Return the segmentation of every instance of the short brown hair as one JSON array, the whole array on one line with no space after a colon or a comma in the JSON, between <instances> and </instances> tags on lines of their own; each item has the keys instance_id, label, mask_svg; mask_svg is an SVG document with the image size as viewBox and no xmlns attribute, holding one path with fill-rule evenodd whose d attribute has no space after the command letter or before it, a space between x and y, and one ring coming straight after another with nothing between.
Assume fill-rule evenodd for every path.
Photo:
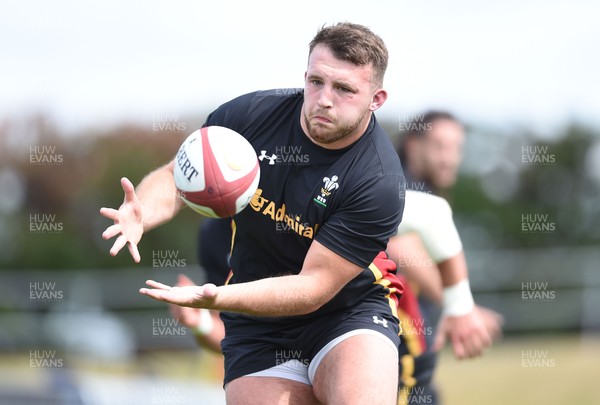
<instances>
[{"instance_id":1,"label":"short brown hair","mask_svg":"<svg viewBox=\"0 0 600 405\"><path fill-rule=\"evenodd\" d=\"M317 33L309 45L309 56L315 47L320 44L327 46L332 52L337 59L350 62L358 66L362 66L371 64L373 68L374 79L374 83L381 87L388 63L388 52L383 40L368 28L362 25L345 22L327 27L323 26Z\"/></svg>"}]
</instances>

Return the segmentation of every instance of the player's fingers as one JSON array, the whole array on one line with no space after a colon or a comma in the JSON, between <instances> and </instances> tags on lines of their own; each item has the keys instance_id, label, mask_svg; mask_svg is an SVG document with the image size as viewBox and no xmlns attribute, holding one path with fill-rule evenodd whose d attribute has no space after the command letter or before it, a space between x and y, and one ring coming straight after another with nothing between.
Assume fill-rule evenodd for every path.
<instances>
[{"instance_id":1,"label":"player's fingers","mask_svg":"<svg viewBox=\"0 0 600 405\"><path fill-rule=\"evenodd\" d=\"M463 341L457 336L453 335L452 334L450 338L455 356L459 359L463 359L466 355L466 350Z\"/></svg>"},{"instance_id":2,"label":"player's fingers","mask_svg":"<svg viewBox=\"0 0 600 405\"><path fill-rule=\"evenodd\" d=\"M440 351L443 347L445 343L446 339L445 332L443 328L444 327L440 327L435 337L433 346L433 350L436 351Z\"/></svg>"},{"instance_id":3,"label":"player's fingers","mask_svg":"<svg viewBox=\"0 0 600 405\"><path fill-rule=\"evenodd\" d=\"M481 340L477 334L473 334L473 335L465 337L462 341L464 349L464 357L468 358L472 358L481 355L483 348L483 344Z\"/></svg>"},{"instance_id":4,"label":"player's fingers","mask_svg":"<svg viewBox=\"0 0 600 405\"><path fill-rule=\"evenodd\" d=\"M150 297L160 301L172 304L181 305L186 305L187 299L177 294L172 291L157 289L140 288L139 292L144 295L150 296Z\"/></svg>"},{"instance_id":5,"label":"player's fingers","mask_svg":"<svg viewBox=\"0 0 600 405\"><path fill-rule=\"evenodd\" d=\"M498 326L503 326L505 322L505 318L503 314L494 311L494 313L496 317L497 323L500 325Z\"/></svg>"},{"instance_id":6,"label":"player's fingers","mask_svg":"<svg viewBox=\"0 0 600 405\"><path fill-rule=\"evenodd\" d=\"M113 257L114 256L126 245L127 241L126 237L124 235L120 235L116 240L111 249L110 248L110 253Z\"/></svg>"},{"instance_id":7,"label":"player's fingers","mask_svg":"<svg viewBox=\"0 0 600 405\"><path fill-rule=\"evenodd\" d=\"M483 355L484 351L490 346L490 341L489 336L485 330L484 331L473 339L473 356L479 356Z\"/></svg>"},{"instance_id":8,"label":"player's fingers","mask_svg":"<svg viewBox=\"0 0 600 405\"><path fill-rule=\"evenodd\" d=\"M491 337L486 328L481 324L479 328L474 330L473 332L468 335L469 342L467 343L468 351L470 357L474 357L479 356L483 354L484 350L490 346L492 341Z\"/></svg>"},{"instance_id":9,"label":"player's fingers","mask_svg":"<svg viewBox=\"0 0 600 405\"><path fill-rule=\"evenodd\" d=\"M502 334L502 327L504 323L504 319L503 315L493 310L483 307L479 307L479 313L481 318L486 328L492 339L494 339Z\"/></svg>"},{"instance_id":10,"label":"player's fingers","mask_svg":"<svg viewBox=\"0 0 600 405\"><path fill-rule=\"evenodd\" d=\"M125 201L128 202L137 202L137 196L135 192L135 189L133 185L129 179L125 177L124 176L121 180L121 184L125 194Z\"/></svg>"},{"instance_id":11,"label":"player's fingers","mask_svg":"<svg viewBox=\"0 0 600 405\"><path fill-rule=\"evenodd\" d=\"M163 290L151 289L145 288L141 288L139 291L141 294L146 295L152 298L157 300L166 302L170 302L166 297Z\"/></svg>"},{"instance_id":12,"label":"player's fingers","mask_svg":"<svg viewBox=\"0 0 600 405\"><path fill-rule=\"evenodd\" d=\"M165 284L160 283L153 280L147 280L146 283L149 286L155 289L168 291L172 290L172 287Z\"/></svg>"},{"instance_id":13,"label":"player's fingers","mask_svg":"<svg viewBox=\"0 0 600 405\"><path fill-rule=\"evenodd\" d=\"M100 214L110 219L117 221L118 219L118 214L119 214L118 210L117 210L110 208L102 207L100 210Z\"/></svg>"},{"instance_id":14,"label":"player's fingers","mask_svg":"<svg viewBox=\"0 0 600 405\"><path fill-rule=\"evenodd\" d=\"M494 311L491 311L491 319L488 323L488 330L492 339L496 338L502 335L502 327L504 323L504 319L503 315Z\"/></svg>"},{"instance_id":15,"label":"player's fingers","mask_svg":"<svg viewBox=\"0 0 600 405\"><path fill-rule=\"evenodd\" d=\"M138 263L141 261L141 257L138 249L137 244L136 244L129 242L128 244L128 248L131 255L135 262Z\"/></svg>"},{"instance_id":16,"label":"player's fingers","mask_svg":"<svg viewBox=\"0 0 600 405\"><path fill-rule=\"evenodd\" d=\"M121 232L121 225L119 224L114 224L107 228L102 234L103 239L107 240L110 239Z\"/></svg>"},{"instance_id":17,"label":"player's fingers","mask_svg":"<svg viewBox=\"0 0 600 405\"><path fill-rule=\"evenodd\" d=\"M482 327L479 335L482 347L482 351L491 346L493 340L493 336L487 328L483 327Z\"/></svg>"}]
</instances>

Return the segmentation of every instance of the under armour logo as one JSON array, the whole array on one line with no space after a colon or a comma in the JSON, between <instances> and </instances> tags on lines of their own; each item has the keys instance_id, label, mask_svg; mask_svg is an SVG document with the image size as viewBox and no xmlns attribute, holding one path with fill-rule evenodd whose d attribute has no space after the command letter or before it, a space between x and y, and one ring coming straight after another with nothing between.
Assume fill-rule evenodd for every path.
<instances>
[{"instance_id":1,"label":"under armour logo","mask_svg":"<svg viewBox=\"0 0 600 405\"><path fill-rule=\"evenodd\" d=\"M386 328L388 327L388 323L387 320L383 319L378 319L378 317L374 315L373 317L373 321L375 324L379 324Z\"/></svg>"},{"instance_id":2,"label":"under armour logo","mask_svg":"<svg viewBox=\"0 0 600 405\"><path fill-rule=\"evenodd\" d=\"M264 161L262 160L267 159L269 160L269 165L274 165L277 158L277 155L273 154L271 156L267 156L266 154L266 150L261 150L261 155L259 156L258 157L260 161Z\"/></svg>"}]
</instances>

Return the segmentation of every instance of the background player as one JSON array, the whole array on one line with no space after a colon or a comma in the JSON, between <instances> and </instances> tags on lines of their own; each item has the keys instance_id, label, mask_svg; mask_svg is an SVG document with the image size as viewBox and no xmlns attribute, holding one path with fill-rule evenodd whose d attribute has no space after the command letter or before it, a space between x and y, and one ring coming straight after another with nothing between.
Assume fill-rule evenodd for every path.
<instances>
[{"instance_id":1,"label":"background player","mask_svg":"<svg viewBox=\"0 0 600 405\"><path fill-rule=\"evenodd\" d=\"M463 125L450 113L445 111L431 111L421 114L417 114L412 122L405 125L408 130L399 137L397 151L403 165L408 189L415 190L442 196L446 196L450 188L455 184L459 167L461 162L465 134ZM416 383L434 404L439 402L437 392L429 383L434 369L438 351L443 341L434 342L434 337L442 338L445 333L435 333L443 300L443 286L438 267L425 249L422 238L415 233L406 233L392 238L388 245L388 253L399 265L399 271L405 274L410 284L417 293L424 324L424 330L433 332L425 334L422 348L418 349L415 354L420 353L416 360L415 370L421 373ZM475 310L479 313L479 317L493 335L499 334L503 316L487 308L475 305Z\"/></svg>"}]
</instances>

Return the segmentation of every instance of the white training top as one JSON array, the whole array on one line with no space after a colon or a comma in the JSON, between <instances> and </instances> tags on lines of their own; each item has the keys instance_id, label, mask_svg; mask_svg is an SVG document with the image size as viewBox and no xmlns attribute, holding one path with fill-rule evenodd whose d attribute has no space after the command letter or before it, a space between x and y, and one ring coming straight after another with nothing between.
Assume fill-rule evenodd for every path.
<instances>
[{"instance_id":1,"label":"white training top","mask_svg":"<svg viewBox=\"0 0 600 405\"><path fill-rule=\"evenodd\" d=\"M437 263L450 258L458 254L462 249L462 243L452 217L452 209L446 200L442 198L428 193L417 191L407 190L406 194L404 211L402 221L398 228L398 235L406 234L412 232L416 232L420 237L430 257Z\"/></svg>"}]
</instances>

